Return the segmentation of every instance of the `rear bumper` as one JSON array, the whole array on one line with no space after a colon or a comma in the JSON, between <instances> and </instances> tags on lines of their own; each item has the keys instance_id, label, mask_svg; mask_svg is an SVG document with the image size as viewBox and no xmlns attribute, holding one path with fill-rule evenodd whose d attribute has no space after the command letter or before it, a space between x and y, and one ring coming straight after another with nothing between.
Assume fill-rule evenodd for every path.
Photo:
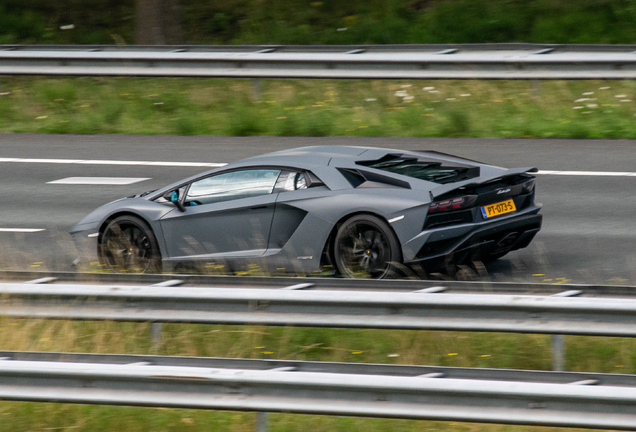
<instances>
[{"instance_id":1,"label":"rear bumper","mask_svg":"<svg viewBox=\"0 0 636 432\"><path fill-rule=\"evenodd\" d=\"M430 269L445 267L449 262L460 263L475 260L486 261L512 251L527 247L541 228L542 220L542 215L536 214L524 214L498 221L494 221L486 224L479 224L465 234L452 238L430 239L423 245L414 258L405 262L407 264L421 264Z\"/></svg>"}]
</instances>

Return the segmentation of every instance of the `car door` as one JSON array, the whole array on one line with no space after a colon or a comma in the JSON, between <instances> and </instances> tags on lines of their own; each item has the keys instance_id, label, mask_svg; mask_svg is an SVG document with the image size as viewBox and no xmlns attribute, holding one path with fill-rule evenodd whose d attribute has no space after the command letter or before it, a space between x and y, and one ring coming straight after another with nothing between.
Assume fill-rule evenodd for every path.
<instances>
[{"instance_id":1,"label":"car door","mask_svg":"<svg viewBox=\"0 0 636 432\"><path fill-rule=\"evenodd\" d=\"M160 222L163 230L169 259L202 259L229 256L259 256L264 254L267 248L277 193L273 193L280 170L275 169L256 168L239 170L216 174L193 182L185 188L185 197L180 197L184 206L184 212L176 210L165 215Z\"/></svg>"}]
</instances>

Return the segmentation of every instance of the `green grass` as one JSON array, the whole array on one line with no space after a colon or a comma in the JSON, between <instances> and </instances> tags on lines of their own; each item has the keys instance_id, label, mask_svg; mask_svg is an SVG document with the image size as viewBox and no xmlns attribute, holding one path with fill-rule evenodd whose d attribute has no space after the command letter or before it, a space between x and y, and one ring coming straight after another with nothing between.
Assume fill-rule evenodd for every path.
<instances>
[{"instance_id":1,"label":"green grass","mask_svg":"<svg viewBox=\"0 0 636 432\"><path fill-rule=\"evenodd\" d=\"M175 134L354 136L457 136L492 137L636 138L636 84L632 81L553 81L541 83L538 91L529 81L373 81L263 80L260 97L254 97L250 80L141 78L137 79L109 78L48 78L15 77L2 79L0 93L0 132L94 133Z\"/></svg>"},{"instance_id":2,"label":"green grass","mask_svg":"<svg viewBox=\"0 0 636 432\"><path fill-rule=\"evenodd\" d=\"M157 353L164 355L270 358L331 361L439 365L470 367L498 367L549 370L551 366L550 336L494 333L470 333L452 332L277 328L254 326L217 326L164 324L163 338ZM0 432L47 430L109 431L120 430L145 432L206 430L223 431L253 431L255 418L253 414L170 409L91 407L70 405L0 402ZM143 354L155 353L150 341L150 326L146 324L127 323L24 320L0 318L0 350L19 350ZM271 416L271 431L299 432L309 430L337 432L362 431L419 431L530 432L564 430L557 428L546 428L484 425L460 423L364 419L276 414ZM622 338L566 337L566 361L569 370L621 373L636 373L636 339Z\"/></svg>"},{"instance_id":3,"label":"green grass","mask_svg":"<svg viewBox=\"0 0 636 432\"><path fill-rule=\"evenodd\" d=\"M564 43L636 43L636 31L633 24L636 18L636 8L633 0L542 0L524 1L502 0L350 0L345 2L336 0L220 0L212 2L203 0L179 0L185 43L235 44L240 43L291 44L331 44L497 42L518 41ZM75 43L134 44L135 2L123 0L69 0L62 2L43 0L4 0L0 10L0 43ZM73 24L75 28L66 30L59 28Z\"/></svg>"}]
</instances>

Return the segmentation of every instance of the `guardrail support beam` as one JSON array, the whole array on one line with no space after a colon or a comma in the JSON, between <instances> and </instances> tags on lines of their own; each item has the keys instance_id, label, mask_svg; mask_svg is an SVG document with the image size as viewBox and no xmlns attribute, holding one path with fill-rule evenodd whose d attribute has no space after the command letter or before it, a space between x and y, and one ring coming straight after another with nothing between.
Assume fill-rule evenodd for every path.
<instances>
[{"instance_id":1,"label":"guardrail support beam","mask_svg":"<svg viewBox=\"0 0 636 432\"><path fill-rule=\"evenodd\" d=\"M257 412L256 417L256 432L268 432L268 413L266 412Z\"/></svg>"}]
</instances>

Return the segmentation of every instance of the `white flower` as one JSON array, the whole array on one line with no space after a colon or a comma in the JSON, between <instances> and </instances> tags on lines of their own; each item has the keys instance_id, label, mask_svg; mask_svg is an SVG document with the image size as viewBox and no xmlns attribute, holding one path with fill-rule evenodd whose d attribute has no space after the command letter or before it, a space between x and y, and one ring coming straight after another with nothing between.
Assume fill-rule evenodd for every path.
<instances>
[{"instance_id":1,"label":"white flower","mask_svg":"<svg viewBox=\"0 0 636 432\"><path fill-rule=\"evenodd\" d=\"M459 96L464 97L468 97L472 95L469 93L465 93L467 94L462 94Z\"/></svg>"},{"instance_id":2,"label":"white flower","mask_svg":"<svg viewBox=\"0 0 636 432\"><path fill-rule=\"evenodd\" d=\"M592 95L595 93L593 92L583 92L582 95Z\"/></svg>"},{"instance_id":3,"label":"white flower","mask_svg":"<svg viewBox=\"0 0 636 432\"><path fill-rule=\"evenodd\" d=\"M624 99L619 101L622 103L632 102L631 101L630 99L629 99Z\"/></svg>"},{"instance_id":4,"label":"white flower","mask_svg":"<svg viewBox=\"0 0 636 432\"><path fill-rule=\"evenodd\" d=\"M338 28L337 31L345 31L349 29L345 27L343 28Z\"/></svg>"},{"instance_id":5,"label":"white flower","mask_svg":"<svg viewBox=\"0 0 636 432\"><path fill-rule=\"evenodd\" d=\"M587 104L586 106L589 108L598 108L598 104L594 104L594 103L592 104Z\"/></svg>"},{"instance_id":6,"label":"white flower","mask_svg":"<svg viewBox=\"0 0 636 432\"><path fill-rule=\"evenodd\" d=\"M574 101L576 103L584 102L588 100L588 98L580 98Z\"/></svg>"},{"instance_id":7,"label":"white flower","mask_svg":"<svg viewBox=\"0 0 636 432\"><path fill-rule=\"evenodd\" d=\"M581 106L576 106L572 108L575 110L583 109L585 107Z\"/></svg>"},{"instance_id":8,"label":"white flower","mask_svg":"<svg viewBox=\"0 0 636 432\"><path fill-rule=\"evenodd\" d=\"M431 111L435 109L431 107L429 108L425 108L425 111Z\"/></svg>"},{"instance_id":9,"label":"white flower","mask_svg":"<svg viewBox=\"0 0 636 432\"><path fill-rule=\"evenodd\" d=\"M366 102L372 102L378 100L375 98L366 98L366 100L365 98Z\"/></svg>"},{"instance_id":10,"label":"white flower","mask_svg":"<svg viewBox=\"0 0 636 432\"><path fill-rule=\"evenodd\" d=\"M446 98L447 101L451 101L456 100L456 98Z\"/></svg>"},{"instance_id":11,"label":"white flower","mask_svg":"<svg viewBox=\"0 0 636 432\"><path fill-rule=\"evenodd\" d=\"M599 90L606 90L611 88L608 86L606 87L600 87Z\"/></svg>"},{"instance_id":12,"label":"white flower","mask_svg":"<svg viewBox=\"0 0 636 432\"><path fill-rule=\"evenodd\" d=\"M62 30L71 30L75 28L74 24L68 24L70 25L66 25L60 26L61 31Z\"/></svg>"},{"instance_id":13,"label":"white flower","mask_svg":"<svg viewBox=\"0 0 636 432\"><path fill-rule=\"evenodd\" d=\"M401 88L409 88L413 85L409 84L404 84L406 85L401 85Z\"/></svg>"},{"instance_id":14,"label":"white flower","mask_svg":"<svg viewBox=\"0 0 636 432\"><path fill-rule=\"evenodd\" d=\"M440 92L437 90L430 90L429 93L436 94Z\"/></svg>"},{"instance_id":15,"label":"white flower","mask_svg":"<svg viewBox=\"0 0 636 432\"><path fill-rule=\"evenodd\" d=\"M406 91L400 90L395 92L395 96L399 97L403 97L408 96L408 93Z\"/></svg>"},{"instance_id":16,"label":"white flower","mask_svg":"<svg viewBox=\"0 0 636 432\"><path fill-rule=\"evenodd\" d=\"M422 90L427 91L433 90L436 88L432 86L428 86L430 87L426 87L422 88Z\"/></svg>"},{"instance_id":17,"label":"white flower","mask_svg":"<svg viewBox=\"0 0 636 432\"><path fill-rule=\"evenodd\" d=\"M413 100L414 98L414 96L406 96L402 99L405 100Z\"/></svg>"},{"instance_id":18,"label":"white flower","mask_svg":"<svg viewBox=\"0 0 636 432\"><path fill-rule=\"evenodd\" d=\"M626 98L627 96L628 95L621 94L619 95L615 95L615 98Z\"/></svg>"}]
</instances>

